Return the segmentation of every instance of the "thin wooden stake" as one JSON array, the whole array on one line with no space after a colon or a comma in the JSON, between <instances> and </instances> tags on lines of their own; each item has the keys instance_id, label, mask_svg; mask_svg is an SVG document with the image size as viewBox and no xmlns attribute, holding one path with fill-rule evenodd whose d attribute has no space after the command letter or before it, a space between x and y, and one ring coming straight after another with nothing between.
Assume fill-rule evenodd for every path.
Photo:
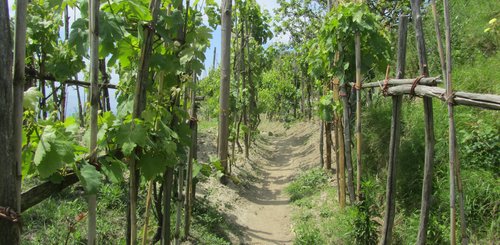
<instances>
[{"instance_id":1,"label":"thin wooden stake","mask_svg":"<svg viewBox=\"0 0 500 245\"><path fill-rule=\"evenodd\" d=\"M360 37L361 37L360 33L355 33L355 55L356 77L356 87L355 85L356 91L356 148L357 170L356 195L357 201L360 201L361 191L361 185L362 163L361 157L362 151L362 146L361 123L361 65L361 58Z\"/></svg>"},{"instance_id":2,"label":"thin wooden stake","mask_svg":"<svg viewBox=\"0 0 500 245\"><path fill-rule=\"evenodd\" d=\"M451 45L451 32L450 9L448 0L444 0L445 33L446 43L446 73L445 77L446 83L446 94L448 102L449 132L449 172L450 180L449 178L450 190L450 232L450 244L456 244L456 214L455 199L456 201L455 175L460 184L459 185L461 190L460 168L458 164L456 131L454 117L453 97L452 80L452 68ZM466 232L466 225L464 207L463 193L461 192L460 198L461 203L462 239L462 244L468 244L468 240Z\"/></svg>"},{"instance_id":3,"label":"thin wooden stake","mask_svg":"<svg viewBox=\"0 0 500 245\"><path fill-rule=\"evenodd\" d=\"M432 177L434 154L434 150L435 140L434 135L433 112L432 98L423 97L425 125L425 151L424 174L422 192L420 220L418 235L417 240L417 244L425 244L426 240L429 216L431 202L432 186ZM428 74L427 59L421 13L420 12L420 0L411 0L411 4L415 30L417 45L420 73L427 78Z\"/></svg>"},{"instance_id":4,"label":"thin wooden stake","mask_svg":"<svg viewBox=\"0 0 500 245\"><path fill-rule=\"evenodd\" d=\"M401 132L401 117L402 95L398 95L396 96L392 96L392 109L391 132L389 147L389 158L387 174L386 197L386 202L384 220L381 239L379 243L381 245L392 244L392 231L394 223L395 214L396 180L396 170L397 156L399 152L399 148ZM407 36L408 16L399 16L398 47L396 71L396 78L403 78L405 74ZM389 68L385 79L388 80Z\"/></svg>"}]
</instances>

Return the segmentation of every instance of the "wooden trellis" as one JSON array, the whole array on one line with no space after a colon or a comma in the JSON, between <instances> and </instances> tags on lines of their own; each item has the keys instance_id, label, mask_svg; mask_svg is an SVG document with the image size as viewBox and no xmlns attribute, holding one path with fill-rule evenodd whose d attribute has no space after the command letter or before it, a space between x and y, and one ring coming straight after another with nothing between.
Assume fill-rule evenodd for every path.
<instances>
[{"instance_id":1,"label":"wooden trellis","mask_svg":"<svg viewBox=\"0 0 500 245\"><path fill-rule=\"evenodd\" d=\"M500 110L500 95L462 92L452 92L451 85L451 60L449 10L447 1L445 0L446 48L446 62L444 56L438 23L436 23L437 36L446 88L440 88L436 86L443 81L438 77L430 77L427 65L427 56L422 25L419 0L411 0L413 21L415 30L420 72L421 76L409 79L405 78L407 34L409 16L400 16L399 24L397 58L395 79L386 78L385 80L363 84L351 83L350 85L358 90L380 88L384 95L392 98L392 113L389 148L389 157L387 175L386 204L380 244L391 244L392 231L395 214L395 198L397 158L401 135L401 117L402 99L404 95L414 96L423 98L425 129L425 156L419 231L417 237L417 244L425 244L428 225L432 184L432 177L434 157L434 148L435 142L432 98L436 98L446 103L449 111L450 145L450 234L451 244L455 244L456 211L455 206L455 182L457 182L460 196L462 230L461 239L463 245L468 243L465 225L465 215L463 209L463 199L462 186L460 178L460 172L456 155L456 140L453 113L453 106L462 105L494 110ZM360 150L357 150L357 159L360 160ZM433 9L435 10L435 4L432 0ZM350 145L345 147L350 150ZM433 11L435 16L437 11ZM356 140L361 141L360 137Z\"/></svg>"}]
</instances>

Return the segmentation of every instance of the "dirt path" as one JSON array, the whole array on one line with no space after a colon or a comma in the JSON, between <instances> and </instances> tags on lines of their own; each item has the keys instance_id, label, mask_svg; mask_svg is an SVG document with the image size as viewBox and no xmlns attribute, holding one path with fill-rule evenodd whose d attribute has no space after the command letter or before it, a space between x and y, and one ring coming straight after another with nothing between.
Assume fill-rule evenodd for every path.
<instances>
[{"instance_id":1,"label":"dirt path","mask_svg":"<svg viewBox=\"0 0 500 245\"><path fill-rule=\"evenodd\" d=\"M255 146L250 158L249 162L256 172L257 180L252 182L245 192L241 193L241 197L245 200L245 204L236 216L235 223L242 228L243 237L240 237L240 243L245 244L292 244L294 238L291 219L292 208L284 189L303 168L307 167L308 163L314 161L313 156L314 150L310 141L313 134L311 130L305 130L298 127L297 129L287 130L273 128L275 133L272 136L266 133L261 135Z\"/></svg>"}]
</instances>

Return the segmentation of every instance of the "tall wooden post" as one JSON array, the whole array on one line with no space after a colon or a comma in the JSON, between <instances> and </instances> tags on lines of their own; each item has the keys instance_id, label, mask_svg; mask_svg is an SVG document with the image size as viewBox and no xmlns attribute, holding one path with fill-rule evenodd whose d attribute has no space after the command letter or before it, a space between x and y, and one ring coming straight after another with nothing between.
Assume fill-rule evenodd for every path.
<instances>
[{"instance_id":1,"label":"tall wooden post","mask_svg":"<svg viewBox=\"0 0 500 245\"><path fill-rule=\"evenodd\" d=\"M146 82L149 76L149 65L150 59L153 49L154 28L156 24L161 1L159 0L151 0L149 8L152 15L151 27L146 29L144 35L144 39L139 62L136 84L133 111L133 118L141 118L141 115L146 106ZM129 191L130 201L129 210L130 244L135 245L137 242L137 216L136 212L137 206L137 197L139 185L139 175L136 164L136 160L134 156L129 158L129 168L130 176Z\"/></svg>"},{"instance_id":2,"label":"tall wooden post","mask_svg":"<svg viewBox=\"0 0 500 245\"><path fill-rule=\"evenodd\" d=\"M339 186L339 205L342 210L345 206L346 198L346 194L345 165L345 155L344 138L342 120L342 116L335 112L336 133L338 142L337 148L338 146L338 163L339 167L337 171L339 174L339 180L338 178ZM338 78L334 78L333 83L334 97L334 101L340 104L339 91L339 82Z\"/></svg>"},{"instance_id":3,"label":"tall wooden post","mask_svg":"<svg viewBox=\"0 0 500 245\"><path fill-rule=\"evenodd\" d=\"M190 100L191 100L190 116L191 140L191 146L189 150L188 166L187 173L187 185L185 195L186 199L185 208L185 222L184 233L185 237L189 236L191 219L191 215L194 195L193 192L193 162L196 161L197 155L196 157L197 147L197 113L196 92L197 80L196 73L193 72L193 86L191 90Z\"/></svg>"},{"instance_id":4,"label":"tall wooden post","mask_svg":"<svg viewBox=\"0 0 500 245\"><path fill-rule=\"evenodd\" d=\"M20 85L24 85L24 53L23 49L25 42L20 45L19 40L26 36L22 32L26 25L25 20L27 1L17 1L18 5L18 11L16 15L16 25L15 64L15 68L14 81L12 77L12 66L13 62L11 32L10 33L9 9L7 1L0 1L0 143L0 154L2 158L0 161L0 211L0 244L11 244L15 245L20 244L20 220L18 215L21 211L20 206L20 183L21 179L20 172L20 140L19 140L22 123L17 125L13 124L19 119L19 107L21 112L20 116L22 121L22 96L20 99L21 104L19 104L19 98L14 98L14 93L23 93L23 90L19 91ZM18 53L23 50L23 54Z\"/></svg>"},{"instance_id":5,"label":"tall wooden post","mask_svg":"<svg viewBox=\"0 0 500 245\"><path fill-rule=\"evenodd\" d=\"M401 117L402 95L397 95L392 97L392 109L391 132L389 147L389 158L387 174L386 197L386 205L381 239L379 245L392 244L392 231L394 222L395 212L396 170L396 163L399 150L401 127ZM400 16L399 19L398 44L396 73L396 78L403 78L405 73L405 68L407 37L408 16Z\"/></svg>"},{"instance_id":6,"label":"tall wooden post","mask_svg":"<svg viewBox=\"0 0 500 245\"><path fill-rule=\"evenodd\" d=\"M360 37L361 37L360 33L355 33L355 57L356 79L356 87L355 85L356 91L356 149L357 169L356 196L358 201L360 201L361 191L361 181L362 165L361 158L362 148L361 121L361 60L361 56Z\"/></svg>"},{"instance_id":7,"label":"tall wooden post","mask_svg":"<svg viewBox=\"0 0 500 245\"><path fill-rule=\"evenodd\" d=\"M452 68L451 45L451 32L450 9L448 0L444 0L445 33L446 45L446 72L445 76L446 84L446 93L448 110L449 126L449 172L450 180L449 178L450 190L450 219L451 225L450 235L451 245L456 243L455 233L456 225L455 221L456 219L456 209L455 204L456 196L455 181L457 182L460 195L460 208L461 230L461 241L463 245L468 244L467 228L464 208L464 197L462 187L462 183L460 175L460 167L457 154L457 146L456 131L454 117L453 92L452 85Z\"/></svg>"},{"instance_id":8,"label":"tall wooden post","mask_svg":"<svg viewBox=\"0 0 500 245\"><path fill-rule=\"evenodd\" d=\"M224 175L221 179L221 183L227 183L228 165L228 157L229 115L230 70L230 52L231 30L231 24L232 0L223 0L221 6L221 36L222 34L221 43L221 74L220 95L219 128L218 137L219 139L218 156L224 169Z\"/></svg>"},{"instance_id":9,"label":"tall wooden post","mask_svg":"<svg viewBox=\"0 0 500 245\"><path fill-rule=\"evenodd\" d=\"M425 244L429 217L432 189L432 177L434 153L435 138L434 137L433 110L432 99L433 98L425 97L423 98L424 110L425 132L425 151L424 174L422 192L420 222L417 240L417 244ZM420 11L420 0L411 0L411 4L414 24L416 37L420 72L422 76L428 76L427 60L424 36L422 21L422 17Z\"/></svg>"},{"instance_id":10,"label":"tall wooden post","mask_svg":"<svg viewBox=\"0 0 500 245\"><path fill-rule=\"evenodd\" d=\"M91 96L90 103L91 107L90 114L90 142L89 151L91 154L90 161L93 165L97 164L97 134L98 128L97 119L100 93L99 92L98 84L99 74L99 56L98 52L99 48L99 27L98 23L99 17L99 9L100 5L99 0L89 0L89 17L90 55L90 98ZM96 194L92 194L88 196L88 236L87 245L93 245L97 244L96 236L97 202Z\"/></svg>"}]
</instances>

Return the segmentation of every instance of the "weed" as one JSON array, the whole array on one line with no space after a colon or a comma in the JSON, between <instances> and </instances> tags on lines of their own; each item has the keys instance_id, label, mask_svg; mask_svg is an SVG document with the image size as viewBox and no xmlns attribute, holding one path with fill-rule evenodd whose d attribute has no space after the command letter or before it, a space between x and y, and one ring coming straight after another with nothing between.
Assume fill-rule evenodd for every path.
<instances>
[{"instance_id":1,"label":"weed","mask_svg":"<svg viewBox=\"0 0 500 245\"><path fill-rule=\"evenodd\" d=\"M289 194L292 201L296 201L303 198L309 196L319 189L319 187L326 184L328 179L327 174L320 169L313 169L303 173L295 180L288 186L286 187L285 191Z\"/></svg>"}]
</instances>

